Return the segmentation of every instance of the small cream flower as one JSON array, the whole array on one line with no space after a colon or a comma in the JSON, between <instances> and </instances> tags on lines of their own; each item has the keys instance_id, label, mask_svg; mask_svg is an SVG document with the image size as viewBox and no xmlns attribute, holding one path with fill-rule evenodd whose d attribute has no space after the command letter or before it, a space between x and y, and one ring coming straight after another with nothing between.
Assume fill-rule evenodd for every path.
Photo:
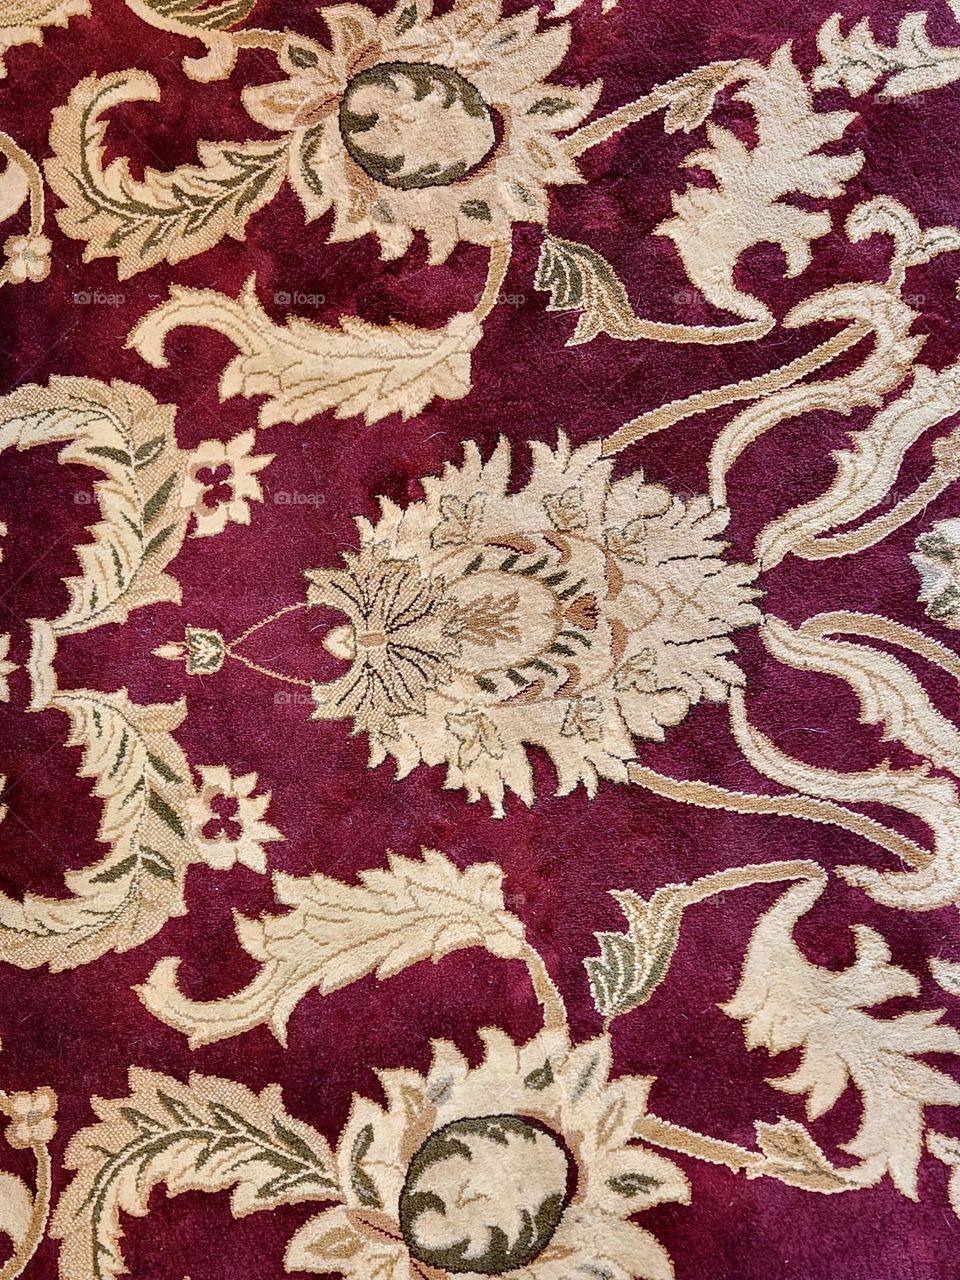
<instances>
[{"instance_id":1,"label":"small cream flower","mask_svg":"<svg viewBox=\"0 0 960 1280\"><path fill-rule=\"evenodd\" d=\"M256 772L234 778L224 766L198 768L201 784L199 794L188 803L187 811L192 839L204 860L214 869L227 870L238 862L262 874L267 870L263 844L284 838L276 828L262 820L270 803L271 792L253 795L257 782Z\"/></svg>"},{"instance_id":2,"label":"small cream flower","mask_svg":"<svg viewBox=\"0 0 960 1280\"><path fill-rule=\"evenodd\" d=\"M8 238L5 242L3 248L12 283L22 283L28 280L39 282L46 278L50 270L50 253L52 249L52 242L44 235L19 235Z\"/></svg>"},{"instance_id":3,"label":"small cream flower","mask_svg":"<svg viewBox=\"0 0 960 1280\"><path fill-rule=\"evenodd\" d=\"M21 1149L37 1146L44 1146L51 1142L56 1132L55 1116L57 1107L57 1096L49 1087L42 1087L32 1092L18 1092L7 1097L1 1105L10 1118L5 1133L6 1140L11 1147Z\"/></svg>"},{"instance_id":4,"label":"small cream flower","mask_svg":"<svg viewBox=\"0 0 960 1280\"><path fill-rule=\"evenodd\" d=\"M196 519L193 537L210 536L221 533L228 522L250 524L249 501L262 501L264 495L255 475L273 460L274 455L251 455L256 433L252 429L238 435L228 442L205 441L192 451L180 494L180 507L191 509Z\"/></svg>"}]
</instances>

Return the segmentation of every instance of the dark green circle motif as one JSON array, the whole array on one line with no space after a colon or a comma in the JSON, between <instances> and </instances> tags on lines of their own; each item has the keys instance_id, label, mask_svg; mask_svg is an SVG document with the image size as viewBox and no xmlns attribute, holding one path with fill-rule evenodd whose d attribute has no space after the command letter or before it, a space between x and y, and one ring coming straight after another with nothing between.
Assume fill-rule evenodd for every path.
<instances>
[{"instance_id":1,"label":"dark green circle motif","mask_svg":"<svg viewBox=\"0 0 960 1280\"><path fill-rule=\"evenodd\" d=\"M398 61L377 64L358 73L348 83L339 107L339 128L348 154L373 180L395 189L406 190L450 185L480 167L496 146L492 114L476 87L449 67L434 64ZM378 125L382 113L376 109L358 110L356 100L360 91L373 89L385 105L407 85L411 89L415 104L429 100L433 117L425 120L438 142L436 157L422 157L411 170L404 155L381 155L365 136ZM445 114L459 107L459 120L474 123L465 142L469 154L453 158L443 155L442 138L455 130L454 117Z\"/></svg>"},{"instance_id":2,"label":"dark green circle motif","mask_svg":"<svg viewBox=\"0 0 960 1280\"><path fill-rule=\"evenodd\" d=\"M552 1240L570 1198L573 1164L565 1145L549 1128L518 1115L494 1115L456 1120L430 1134L411 1160L399 1201L399 1223L409 1254L420 1262L456 1274L502 1275L532 1263ZM487 1247L481 1255L473 1251L477 1244L466 1232L464 1238L443 1247L426 1246L417 1235L417 1219L429 1211L450 1219L452 1231L456 1229L455 1212L435 1190L420 1190L418 1184L425 1173L450 1160L471 1161L478 1141L497 1145L502 1174L500 1182L505 1198L511 1194L512 1174L522 1175L516 1156L521 1144L545 1141L552 1143L563 1159L564 1178L552 1178L553 1185L537 1189L538 1202L523 1206L520 1211L521 1230L516 1231L516 1205L509 1203L512 1237L496 1220L486 1225Z\"/></svg>"}]
</instances>

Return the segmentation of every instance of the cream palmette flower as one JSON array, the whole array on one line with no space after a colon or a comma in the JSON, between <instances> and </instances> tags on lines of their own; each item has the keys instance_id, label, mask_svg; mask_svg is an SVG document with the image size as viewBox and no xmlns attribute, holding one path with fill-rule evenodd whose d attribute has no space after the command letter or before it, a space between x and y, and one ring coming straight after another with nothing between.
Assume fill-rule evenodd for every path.
<instances>
[{"instance_id":1,"label":"cream palmette flower","mask_svg":"<svg viewBox=\"0 0 960 1280\"><path fill-rule=\"evenodd\" d=\"M51 240L41 234L19 235L8 238L4 243L3 250L8 262L11 283L23 283L27 281L41 282L49 275L50 267Z\"/></svg>"},{"instance_id":2,"label":"cream palmette flower","mask_svg":"<svg viewBox=\"0 0 960 1280\"><path fill-rule=\"evenodd\" d=\"M573 451L563 436L555 450L535 442L531 477L520 491L509 493L510 452L504 440L485 464L469 442L463 466L424 480L425 499L402 510L384 499L376 526L359 519L360 552L344 555L344 569L307 571L309 603L345 613L348 622L330 627L323 642L330 653L350 664L339 678L314 685L315 719L349 718L369 736L373 766L392 755L402 777L421 762L447 765L447 786L466 788L471 799L486 795L499 813L507 786L532 803L534 781L524 745L536 744L548 752L557 771L558 792L566 793L582 782L592 794L600 777L625 782L636 738L659 739L702 698L720 702L743 677L728 655L734 629L759 623L752 585L756 567L726 562L720 535L729 516L705 497L683 500L636 474L616 482L597 441Z\"/></svg>"},{"instance_id":3,"label":"cream palmette flower","mask_svg":"<svg viewBox=\"0 0 960 1280\"><path fill-rule=\"evenodd\" d=\"M10 1119L4 1135L9 1145L16 1149L23 1149L36 1145L45 1145L52 1141L57 1127L55 1118L58 1102L56 1093L48 1087L42 1087L31 1092L18 1092L9 1095L2 1100L0 1107Z\"/></svg>"},{"instance_id":4,"label":"cream palmette flower","mask_svg":"<svg viewBox=\"0 0 960 1280\"><path fill-rule=\"evenodd\" d=\"M234 778L224 766L198 767L201 783L197 793L187 805L191 839L208 865L219 870L227 870L237 862L261 873L265 872L266 864L263 844L284 838L275 827L263 821L271 799L271 792L254 795L257 784L256 772Z\"/></svg>"},{"instance_id":5,"label":"cream palmette flower","mask_svg":"<svg viewBox=\"0 0 960 1280\"><path fill-rule=\"evenodd\" d=\"M563 1034L544 1032L521 1047L499 1029L482 1030L484 1061L473 1069L450 1042L436 1042L427 1077L410 1070L380 1071L387 1107L356 1096L337 1150L339 1181L346 1203L310 1219L291 1240L285 1259L288 1270L338 1274L353 1280L445 1280L452 1276L508 1275L514 1280L567 1280L580 1276L619 1280L668 1280L674 1273L669 1257L657 1240L629 1217L658 1203L689 1200L688 1180L671 1161L631 1142L636 1120L644 1114L650 1080L632 1076L609 1082L610 1046L606 1037L571 1048Z\"/></svg>"},{"instance_id":6,"label":"cream palmette flower","mask_svg":"<svg viewBox=\"0 0 960 1280\"><path fill-rule=\"evenodd\" d=\"M509 240L513 222L547 222L547 186L582 181L556 135L577 126L594 107L601 86L575 88L545 82L561 63L571 39L567 23L539 32L536 8L505 19L496 0L457 0L449 14L432 18L430 0L403 0L381 20L359 5L343 4L322 11L331 35L331 50L302 37L288 37L279 58L288 80L246 89L242 98L251 117L277 132L291 132L291 178L310 219L335 209L331 241L348 241L373 231L378 236L383 258L397 258L410 246L415 229L426 233L431 263L443 262L461 239L486 246Z\"/></svg>"},{"instance_id":7,"label":"cream palmette flower","mask_svg":"<svg viewBox=\"0 0 960 1280\"><path fill-rule=\"evenodd\" d=\"M250 455L255 442L255 431L251 428L227 442L205 441L191 452L181 489L180 506L191 510L195 518L194 537L220 534L230 521L242 524L250 524L250 501L262 501L263 493L256 474L271 462L275 455Z\"/></svg>"}]
</instances>

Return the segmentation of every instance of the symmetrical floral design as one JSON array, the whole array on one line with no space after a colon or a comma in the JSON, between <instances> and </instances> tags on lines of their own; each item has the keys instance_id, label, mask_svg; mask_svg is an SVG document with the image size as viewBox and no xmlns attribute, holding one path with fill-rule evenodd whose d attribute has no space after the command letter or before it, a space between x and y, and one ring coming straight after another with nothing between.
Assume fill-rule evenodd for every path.
<instances>
[{"instance_id":1,"label":"symmetrical floral design","mask_svg":"<svg viewBox=\"0 0 960 1280\"><path fill-rule=\"evenodd\" d=\"M661 739L702 698L719 701L743 678L728 657L734 629L760 623L751 582L757 570L724 561L720 535L728 517L705 498L684 501L638 475L612 483L612 463L601 458L599 444L573 450L563 437L555 450L534 443L532 473L522 489L509 493L510 453L503 441L486 464L469 444L463 466L424 480L425 500L403 510L384 500L377 525L358 522L362 550L337 571L308 570L308 601L346 614L349 621L328 631L324 645L350 666L334 681L313 686L317 719L349 718L370 737L372 765L393 755L401 776L421 762L447 765L447 784L488 797L500 813L506 786L533 803L533 783L523 745L535 744L547 750L557 770L560 794L582 782L592 794L599 776L624 781L635 738Z\"/></svg>"},{"instance_id":2,"label":"symmetrical floral design","mask_svg":"<svg viewBox=\"0 0 960 1280\"><path fill-rule=\"evenodd\" d=\"M637 1121L644 1114L648 1082L625 1077L609 1082L610 1043L602 1039L570 1048L560 1035L543 1034L518 1047L503 1032L483 1030L484 1061L473 1070L452 1044L435 1043L430 1072L381 1072L387 1107L358 1096L339 1142L335 1159L345 1203L308 1221L291 1240L286 1256L287 1269L319 1273L336 1272L356 1280L378 1273L445 1278L462 1274L515 1275L521 1280L555 1280L576 1272L635 1276L643 1280L667 1280L673 1269L660 1243L629 1217L660 1202L689 1200L688 1181L672 1162L631 1141Z\"/></svg>"},{"instance_id":3,"label":"symmetrical floral design","mask_svg":"<svg viewBox=\"0 0 960 1280\"><path fill-rule=\"evenodd\" d=\"M948 1205L960 1218L960 521L948 509L960 473L960 358L934 343L917 268L935 284L960 249L960 225L931 225L884 189L867 139L881 117L866 104L926 103L960 80L960 49L927 34L927 15L849 12L823 22L814 40L770 42L690 69L622 101L619 45L638 39L626 8L404 0L379 13L348 0L321 8L308 34L256 26L257 0L126 0L122 20L163 34L133 67L60 62L71 74L54 104L31 76L51 143L44 169L0 130L0 286L40 310L84 260L122 280L152 269L154 293L116 328L91 315L69 363L22 340L19 386L0 398L0 451L30 453L4 517L0 714L38 716L55 740L34 758L19 746L3 782L0 830L41 841L44 861L16 868L0 889L0 962L7 966L18 1036L34 1036L0 1104L13 1171L0 1170L1 1279L114 1280L124 1273L124 1215L143 1217L155 1191L229 1193L234 1216L304 1204L274 1264L344 1280L687 1280L692 1265L661 1206L693 1205L733 1178L771 1179L810 1196ZM742 1024L743 1053L793 1054L779 1075L745 1089L737 1122L705 1100L706 1123L668 1119L684 1105L667 1056L698 1029L673 1017L668 998L695 985L702 1017ZM364 252L377 274L339 316L308 321L276 284L268 219L295 194L297 248L322 278ZM59 892L40 878L60 852L32 831L20 789L66 763L97 810L96 854L79 841ZM154 168L130 105L175 101L175 76L187 117L232 77L234 133L198 144L196 161ZM517 415L492 374L498 341L561 332L543 398L559 408L550 424ZM263 1028L301 1074L301 1036L315 1031L332 1068L316 1076L317 1128L290 1113L262 1067ZM242 976L199 983L191 949L208 925L193 882L229 889ZM90 12L105 31L99 0L0 0L0 76L14 48ZM229 341L220 402L246 396L231 421L196 418L204 390L170 337L183 326ZM605 418L641 344L727 346L721 359L649 365L669 393ZM361 494L302 523L264 505L263 472ZM67 574L42 618L23 551L50 523L70 534ZM137 1031L118 1043L128 1097L97 1097L90 1031L103 1009ZM382 845L349 733L396 774L365 779L397 797L396 853ZM634 280L621 239L606 235L628 207L627 178L642 174L643 215L629 224L660 246ZM359 1052L326 1011L389 1000L392 1019ZM316 768L352 770L334 847L312 784ZM46 988L31 973L46 966L77 1054L47 1055ZM263 726L249 686L295 706L293 750L275 721ZM231 1074L190 1072L202 1045L238 1039ZM603 412L566 412L564 377L590 378ZM521 318L497 309L522 266L538 294ZM801 714L815 686L837 711L828 741ZM792 680L789 733L763 703L772 679ZM733 900L735 962L715 962L716 923ZM465 400L479 386L484 433L437 401ZM670 814L672 850L686 869L661 876L655 854ZM428 960L449 1029L415 993ZM467 993L502 982L502 1009L469 1008ZM653 122L697 138L661 155ZM300 626L304 670L284 670L289 631ZM163 1022L170 1064L142 1065ZM126 382L112 377L111 346L126 335ZM802 855L764 843L807 828ZM202 253L219 273L166 269ZM653 178L685 165L671 200ZM55 478L72 477L73 500L58 506Z\"/></svg>"},{"instance_id":4,"label":"symmetrical floral design","mask_svg":"<svg viewBox=\"0 0 960 1280\"><path fill-rule=\"evenodd\" d=\"M442 262L460 239L488 246L506 241L514 221L547 221L546 186L583 180L556 134L578 126L596 104L600 85L580 90L546 81L563 60L571 37L565 25L538 32L535 9L505 19L497 0L468 4L460 2L444 15L430 18L428 6L400 3L379 21L358 4L324 10L332 38L332 50L298 37L288 38L278 56L287 79L243 91L248 114L271 130L289 135L291 179L311 220L334 208L333 240L346 240L374 231L386 259L404 254L416 229L425 232L432 262Z\"/></svg>"}]
</instances>

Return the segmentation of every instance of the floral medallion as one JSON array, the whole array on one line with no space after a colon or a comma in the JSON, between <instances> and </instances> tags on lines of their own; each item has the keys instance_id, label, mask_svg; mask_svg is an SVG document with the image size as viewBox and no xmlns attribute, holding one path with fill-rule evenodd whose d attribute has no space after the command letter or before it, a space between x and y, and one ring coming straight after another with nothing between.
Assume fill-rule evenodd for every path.
<instances>
[{"instance_id":1,"label":"floral medallion","mask_svg":"<svg viewBox=\"0 0 960 1280\"><path fill-rule=\"evenodd\" d=\"M359 521L361 548L339 571L308 570L308 602L345 613L350 621L330 628L323 642L333 655L351 664L335 681L314 685L315 719L349 718L370 737L372 764L393 755L402 777L421 761L448 766L447 786L464 786L472 799L485 794L499 813L506 787L532 802L532 780L523 745L543 746L556 766L560 794L582 782L592 794L599 776L623 781L636 738L660 739L703 698L720 702L743 678L730 656L734 630L760 623L754 568L726 561L720 536L728 518L705 498L684 500L637 476L612 483L613 464L592 444L573 451L563 438L555 450L534 443L532 474L523 489L509 493L510 450L504 441L485 464L470 446L463 465L424 481L425 500L402 510L384 501L377 525Z\"/></svg>"}]
</instances>

